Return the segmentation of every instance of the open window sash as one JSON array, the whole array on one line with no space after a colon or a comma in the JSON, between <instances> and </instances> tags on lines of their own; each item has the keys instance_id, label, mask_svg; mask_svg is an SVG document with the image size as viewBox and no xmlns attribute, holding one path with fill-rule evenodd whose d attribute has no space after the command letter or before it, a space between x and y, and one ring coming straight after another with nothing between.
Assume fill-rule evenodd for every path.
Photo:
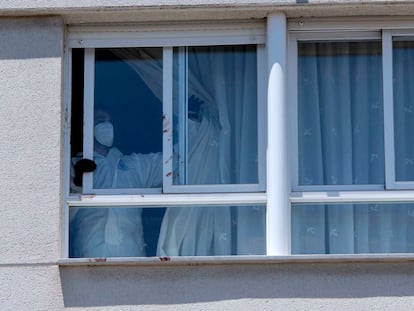
<instances>
[{"instance_id":1,"label":"open window sash","mask_svg":"<svg viewBox=\"0 0 414 311\"><path fill-rule=\"evenodd\" d=\"M265 117L264 85L262 77L264 72L263 46L239 45L237 46L215 46L179 47L168 50L168 58L164 58L165 72L170 77L165 77L164 85L173 86L166 88L164 103L164 148L165 152L163 189L165 193L206 192L247 192L264 191L265 169L264 151L265 147L265 122L259 122ZM238 146L239 153L232 158L230 154L234 146ZM223 65L229 58L234 65ZM245 127L236 128L243 120ZM252 76L242 75L253 71ZM252 94L249 99L246 90ZM232 116L234 111L240 116ZM249 177L248 169L253 170ZM255 127L249 132L249 126ZM234 87L228 92L229 86ZM228 133L234 133L232 138ZM248 140L249 134L253 139Z\"/></svg>"},{"instance_id":2,"label":"open window sash","mask_svg":"<svg viewBox=\"0 0 414 311\"><path fill-rule=\"evenodd\" d=\"M386 127L386 171L387 175L386 184L387 189L414 189L414 150L412 140L412 134L414 119L412 101L413 87L410 68L414 62L414 35L412 31L398 30L400 31L383 31L383 48L384 58L383 62L384 70L384 96L385 114L384 118Z\"/></svg>"},{"instance_id":3,"label":"open window sash","mask_svg":"<svg viewBox=\"0 0 414 311\"><path fill-rule=\"evenodd\" d=\"M254 45L255 69L254 87L256 88L254 103L256 128L254 133L256 142L254 142L256 150L255 164L256 176L252 182L233 182L229 179L214 184L204 183L190 184L188 174L190 157L189 150L189 125L193 121L188 118L189 112L189 90L188 55L188 47L181 47L177 48L163 47L162 66L162 102L163 108L162 149L162 187L150 188L113 188L109 187L102 189L94 186L93 173L84 173L83 180L83 194L142 194L146 193L223 192L247 192L264 191L265 185L265 122L258 120L264 120L265 112L264 90L265 86L263 75L264 71L264 46ZM94 48L85 48L84 87L84 123L83 158L94 159L94 120L95 98L95 79L96 65ZM194 160L193 165L207 165L201 161L197 164ZM216 168L206 168L211 171Z\"/></svg>"}]
</instances>

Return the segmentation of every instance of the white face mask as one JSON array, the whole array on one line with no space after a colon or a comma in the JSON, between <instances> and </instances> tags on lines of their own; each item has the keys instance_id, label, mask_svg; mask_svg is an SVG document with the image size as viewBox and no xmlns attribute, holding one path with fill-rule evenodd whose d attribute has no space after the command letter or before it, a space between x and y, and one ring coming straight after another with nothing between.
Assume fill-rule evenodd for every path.
<instances>
[{"instance_id":1,"label":"white face mask","mask_svg":"<svg viewBox=\"0 0 414 311\"><path fill-rule=\"evenodd\" d=\"M101 144L107 147L111 147L113 143L114 137L114 130L113 126L111 122L106 121L101 123L100 123L95 126L94 131L95 139Z\"/></svg>"}]
</instances>

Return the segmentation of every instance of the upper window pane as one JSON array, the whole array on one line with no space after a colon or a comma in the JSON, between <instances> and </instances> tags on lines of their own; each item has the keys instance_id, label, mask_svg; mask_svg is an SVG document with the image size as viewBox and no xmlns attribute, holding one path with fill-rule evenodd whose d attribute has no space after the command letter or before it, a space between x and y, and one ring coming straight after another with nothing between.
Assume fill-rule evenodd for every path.
<instances>
[{"instance_id":1,"label":"upper window pane","mask_svg":"<svg viewBox=\"0 0 414 311\"><path fill-rule=\"evenodd\" d=\"M394 109L395 165L395 173L396 181L414 181L414 145L413 141L414 125L414 106L413 102L414 92L414 84L412 67L414 69L414 41L402 41L393 41L393 89Z\"/></svg>"},{"instance_id":2,"label":"upper window pane","mask_svg":"<svg viewBox=\"0 0 414 311\"><path fill-rule=\"evenodd\" d=\"M378 40L367 42L314 42L298 43L298 107L299 185L325 185L384 184L383 110L382 89L382 71L381 44Z\"/></svg>"},{"instance_id":3,"label":"upper window pane","mask_svg":"<svg viewBox=\"0 0 414 311\"><path fill-rule=\"evenodd\" d=\"M257 112L257 54L255 45L244 45L242 46L222 46L175 48L173 61L174 75L173 103L174 117L174 165L173 184L178 185L225 184L258 184L258 135Z\"/></svg>"},{"instance_id":4,"label":"upper window pane","mask_svg":"<svg viewBox=\"0 0 414 311\"><path fill-rule=\"evenodd\" d=\"M94 157L97 167L93 175L93 188L98 189L123 188L141 188L160 187L162 183L162 60L162 48L120 48L116 49L95 49L94 140Z\"/></svg>"}]
</instances>

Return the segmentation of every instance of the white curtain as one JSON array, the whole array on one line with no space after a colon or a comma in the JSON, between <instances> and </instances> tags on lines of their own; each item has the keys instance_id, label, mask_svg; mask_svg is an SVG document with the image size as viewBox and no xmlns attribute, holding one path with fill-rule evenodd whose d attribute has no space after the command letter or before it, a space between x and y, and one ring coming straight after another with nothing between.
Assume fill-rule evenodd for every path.
<instances>
[{"instance_id":1,"label":"white curtain","mask_svg":"<svg viewBox=\"0 0 414 311\"><path fill-rule=\"evenodd\" d=\"M226 184L257 183L257 79L256 46L236 46L234 47L203 47L189 48L188 61L188 84L189 96L193 95L203 102L200 112L201 116L199 121L188 120L188 184ZM265 254L265 211L264 207L250 206L237 207L223 206L214 207L204 206L202 207L172 207L167 209L162 223L157 252L159 256L191 255ZM115 49L116 54L123 56L128 64L136 71L155 94L163 94L150 76L159 75L162 71L162 63L153 60L149 50L137 49ZM134 59L134 55L145 59ZM180 83L185 81L174 81Z\"/></svg>"},{"instance_id":2,"label":"white curtain","mask_svg":"<svg viewBox=\"0 0 414 311\"><path fill-rule=\"evenodd\" d=\"M380 43L373 42L334 43L299 43L298 75L299 134L299 182L303 185L362 185L373 184L384 185L384 163L381 51ZM411 239L414 221L412 215L414 206L401 204L329 204L325 205L296 205L292 207L292 253L372 253L413 251Z\"/></svg>"},{"instance_id":3,"label":"white curtain","mask_svg":"<svg viewBox=\"0 0 414 311\"><path fill-rule=\"evenodd\" d=\"M394 115L395 138L396 176L396 181L414 181L414 134L414 105L413 101L414 95L414 82L412 70L414 67L414 41L394 41L393 59L394 81L393 87L394 101Z\"/></svg>"}]
</instances>

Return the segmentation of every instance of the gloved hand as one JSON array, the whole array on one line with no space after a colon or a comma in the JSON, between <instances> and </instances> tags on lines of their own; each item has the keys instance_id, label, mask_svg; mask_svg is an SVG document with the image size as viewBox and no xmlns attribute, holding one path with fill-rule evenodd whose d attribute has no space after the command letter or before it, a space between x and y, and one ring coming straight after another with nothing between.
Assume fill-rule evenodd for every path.
<instances>
[{"instance_id":1,"label":"gloved hand","mask_svg":"<svg viewBox=\"0 0 414 311\"><path fill-rule=\"evenodd\" d=\"M75 174L74 175L74 179L73 181L76 186L82 186L82 176L84 172L93 172L96 168L97 167L95 161L88 159L81 159L75 164L74 169Z\"/></svg>"},{"instance_id":2,"label":"gloved hand","mask_svg":"<svg viewBox=\"0 0 414 311\"><path fill-rule=\"evenodd\" d=\"M200 108L204 103L204 101L203 101L194 95L191 95L188 100L188 118L194 121L196 121L200 122L201 120Z\"/></svg>"}]
</instances>

